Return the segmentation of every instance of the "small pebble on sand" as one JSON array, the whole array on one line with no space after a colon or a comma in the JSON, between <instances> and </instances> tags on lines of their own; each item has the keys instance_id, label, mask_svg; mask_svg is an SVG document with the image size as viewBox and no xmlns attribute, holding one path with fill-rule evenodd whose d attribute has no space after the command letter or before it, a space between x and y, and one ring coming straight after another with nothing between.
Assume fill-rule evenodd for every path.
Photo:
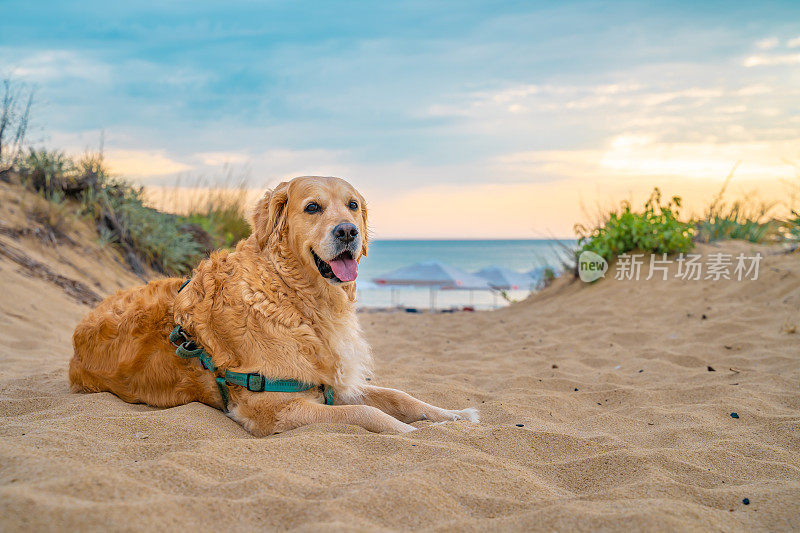
<instances>
[{"instance_id":1,"label":"small pebble on sand","mask_svg":"<svg viewBox=\"0 0 800 533\"><path fill-rule=\"evenodd\" d=\"M738 419L739 417L738 413L734 412L733 412L729 415L733 418Z\"/></svg>"},{"instance_id":2,"label":"small pebble on sand","mask_svg":"<svg viewBox=\"0 0 800 533\"><path fill-rule=\"evenodd\" d=\"M524 424L516 424L516 427L524 427Z\"/></svg>"},{"instance_id":3,"label":"small pebble on sand","mask_svg":"<svg viewBox=\"0 0 800 533\"><path fill-rule=\"evenodd\" d=\"M742 501L743 504L745 505L749 505L750 503L750 502L749 498L744 498Z\"/></svg>"}]
</instances>

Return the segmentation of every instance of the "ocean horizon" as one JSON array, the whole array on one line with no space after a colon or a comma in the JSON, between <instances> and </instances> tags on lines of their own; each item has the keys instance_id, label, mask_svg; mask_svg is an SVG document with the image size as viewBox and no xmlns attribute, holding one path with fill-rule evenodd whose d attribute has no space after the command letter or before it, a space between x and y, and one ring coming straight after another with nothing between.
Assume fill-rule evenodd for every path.
<instances>
[{"instance_id":1,"label":"ocean horizon","mask_svg":"<svg viewBox=\"0 0 800 533\"><path fill-rule=\"evenodd\" d=\"M381 239L370 242L368 255L360 261L358 283L370 287L358 290L358 306L366 308L407 307L428 309L430 302L429 288L395 287L375 287L369 282L392 271L421 261L438 260L471 273L490 266L500 266L522 273L549 266L559 273L566 248L573 248L577 245L574 239ZM494 292L484 291L450 291L439 291L436 297L436 308L443 309L471 305L479 309L499 307L508 303ZM528 296L529 290L514 290L508 294L513 299L518 300ZM531 278L532 284L536 284L537 278Z\"/></svg>"}]
</instances>

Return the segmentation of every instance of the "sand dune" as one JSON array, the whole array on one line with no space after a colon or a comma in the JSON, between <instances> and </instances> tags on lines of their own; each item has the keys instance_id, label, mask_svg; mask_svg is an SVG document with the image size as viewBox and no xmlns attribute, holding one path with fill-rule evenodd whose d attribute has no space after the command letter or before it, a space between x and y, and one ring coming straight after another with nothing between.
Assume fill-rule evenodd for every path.
<instances>
[{"instance_id":1,"label":"sand dune","mask_svg":"<svg viewBox=\"0 0 800 533\"><path fill-rule=\"evenodd\" d=\"M759 281L601 281L591 286L563 281L533 298L500 311L446 315L364 314L361 320L375 353L377 383L399 387L431 403L452 407L476 406L482 411L482 423L415 424L419 430L407 435L376 435L351 426L317 425L262 439L253 438L219 411L197 403L167 410L127 404L109 394L78 395L69 393L66 374L72 328L88 309L47 278L26 276L25 269L0 253L0 530L130 530L176 528L224 529L230 527L311 530L359 529L504 530L661 530L665 529L742 530L797 530L800 526L800 351L796 330L800 323L800 260L762 246L765 256ZM5 233L0 241L105 295L120 286L138 283L109 254L91 245L50 247L33 236L13 237ZM751 245L727 242L722 248L700 247L703 253L750 251ZM8 225L21 224L3 203L2 220Z\"/></svg>"}]
</instances>

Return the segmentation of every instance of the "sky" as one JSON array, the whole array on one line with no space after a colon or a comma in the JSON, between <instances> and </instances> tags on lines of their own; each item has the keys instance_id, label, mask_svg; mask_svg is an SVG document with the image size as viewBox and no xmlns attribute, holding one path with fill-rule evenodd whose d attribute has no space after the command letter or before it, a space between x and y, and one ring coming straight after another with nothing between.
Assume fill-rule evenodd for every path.
<instances>
[{"instance_id":1,"label":"sky","mask_svg":"<svg viewBox=\"0 0 800 533\"><path fill-rule=\"evenodd\" d=\"M100 145L115 172L152 189L243 177L258 191L296 175L336 175L350 180L366 197L376 238L528 238L572 236L574 223L588 222L592 213L627 198L642 202L654 186L684 197L687 212L701 212L738 162L728 195L778 201L777 209L788 208L800 176L800 2L428 2L128 2L0 0L0 72L36 89L36 102L31 139L36 145L78 153Z\"/></svg>"}]
</instances>

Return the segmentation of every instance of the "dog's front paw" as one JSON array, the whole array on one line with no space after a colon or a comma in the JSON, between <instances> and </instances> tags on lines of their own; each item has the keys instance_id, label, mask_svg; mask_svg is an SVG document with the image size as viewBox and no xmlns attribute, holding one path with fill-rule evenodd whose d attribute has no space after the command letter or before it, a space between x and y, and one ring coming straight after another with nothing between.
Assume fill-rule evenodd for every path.
<instances>
[{"instance_id":1,"label":"dog's front paw","mask_svg":"<svg viewBox=\"0 0 800 533\"><path fill-rule=\"evenodd\" d=\"M478 423L480 418L478 410L474 408L468 408L461 410L450 410L446 412L451 416L450 420L464 420Z\"/></svg>"}]
</instances>

